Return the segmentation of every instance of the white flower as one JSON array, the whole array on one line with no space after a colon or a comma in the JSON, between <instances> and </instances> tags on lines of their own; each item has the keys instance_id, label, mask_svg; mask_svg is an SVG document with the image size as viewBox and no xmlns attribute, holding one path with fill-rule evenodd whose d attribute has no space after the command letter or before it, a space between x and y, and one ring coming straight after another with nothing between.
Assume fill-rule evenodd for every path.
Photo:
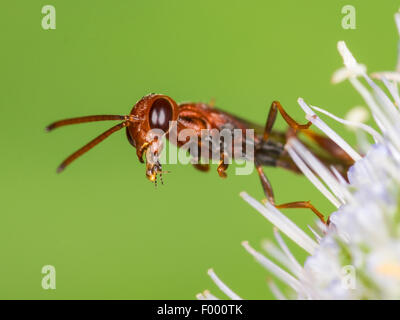
<instances>
[{"instance_id":1,"label":"white flower","mask_svg":"<svg viewBox=\"0 0 400 320\"><path fill-rule=\"evenodd\" d=\"M300 97L298 103L306 114L306 118L339 145L356 163L348 170L348 182L344 180L334 168L326 168L297 138L291 138L286 145L286 150L303 173L326 197L338 209L330 215L330 224L326 226L318 220L316 230L309 227L315 239L310 237L277 209L268 203L262 204L245 193L241 193L242 198L275 225L274 232L279 248L270 242L264 243L264 249L279 265L251 247L247 242L243 242L244 248L262 265L278 278L292 288L295 296L299 299L400 299L400 108L400 96L397 84L400 80L400 67L394 72L373 73L373 77L380 80L387 93L368 76L365 65L359 64L348 49L343 40L337 44L339 52L343 58L345 68L336 72L333 77L334 83L347 79L361 95L364 101L369 108L380 132L364 124L353 121L361 116L360 112L351 114L352 120L339 119L323 109L307 105ZM317 116L313 110L323 113L348 126L353 127L359 133L367 133L375 140L372 145L367 143L366 134L359 134L360 149L366 151L363 157ZM279 232L283 233L307 252L309 256L303 266L296 259L289 250ZM211 269L208 273L221 290L231 298L241 299L219 279ZM273 282L269 282L270 289L278 299L286 299L284 295ZM197 297L203 299L217 299L207 291ZM400 13L396 13L395 18L400 34Z\"/></svg>"}]
</instances>

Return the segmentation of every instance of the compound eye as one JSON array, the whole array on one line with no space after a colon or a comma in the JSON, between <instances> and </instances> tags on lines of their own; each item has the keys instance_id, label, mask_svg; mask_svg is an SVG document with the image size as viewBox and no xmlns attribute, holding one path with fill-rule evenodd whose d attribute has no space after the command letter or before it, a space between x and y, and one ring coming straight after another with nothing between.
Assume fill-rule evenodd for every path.
<instances>
[{"instance_id":1,"label":"compound eye","mask_svg":"<svg viewBox=\"0 0 400 320\"><path fill-rule=\"evenodd\" d=\"M171 104L167 99L163 98L158 98L160 99L155 100L150 110L149 117L150 129L160 129L167 133L169 127L169 123L172 119L173 111Z\"/></svg>"}]
</instances>

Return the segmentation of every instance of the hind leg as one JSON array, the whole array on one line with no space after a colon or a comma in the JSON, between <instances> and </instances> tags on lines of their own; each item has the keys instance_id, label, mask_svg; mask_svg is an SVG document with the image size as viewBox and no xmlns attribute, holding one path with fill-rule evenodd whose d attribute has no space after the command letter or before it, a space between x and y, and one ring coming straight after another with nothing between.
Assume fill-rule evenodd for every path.
<instances>
[{"instance_id":1,"label":"hind leg","mask_svg":"<svg viewBox=\"0 0 400 320\"><path fill-rule=\"evenodd\" d=\"M270 184L269 180L265 174L263 169L261 165L256 165L256 168L259 175L260 179L265 195L270 203L277 208L283 209L300 208L310 209L325 225L326 223L323 214L319 211L308 201L299 201L286 203L278 205L275 202L274 196L271 184Z\"/></svg>"},{"instance_id":2,"label":"hind leg","mask_svg":"<svg viewBox=\"0 0 400 320\"><path fill-rule=\"evenodd\" d=\"M282 209L299 208L303 208L310 209L325 225L326 223L324 217L309 201L299 201L286 203L278 205L275 202L272 186L263 169L262 166L256 163L256 167L265 195L270 203L276 207ZM304 125L298 123L287 114L281 105L278 101L274 101L271 106L266 123L264 131L263 140L268 141L270 135L277 116L278 110L282 116L287 123L290 127L288 133L289 134L295 134L299 130L305 130L309 128L312 123L310 122Z\"/></svg>"}]
</instances>

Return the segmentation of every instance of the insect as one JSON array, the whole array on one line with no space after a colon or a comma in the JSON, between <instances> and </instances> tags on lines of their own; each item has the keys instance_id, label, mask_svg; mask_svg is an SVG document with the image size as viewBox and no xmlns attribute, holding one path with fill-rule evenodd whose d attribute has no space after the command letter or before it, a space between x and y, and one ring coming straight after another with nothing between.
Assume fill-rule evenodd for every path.
<instances>
[{"instance_id":1,"label":"insect","mask_svg":"<svg viewBox=\"0 0 400 320\"><path fill-rule=\"evenodd\" d=\"M202 129L214 129L221 130L227 127L242 130L255 129L254 144L254 163L267 199L278 208L307 208L311 210L325 223L323 215L308 201L299 201L276 205L271 185L262 167L269 166L280 167L300 174L300 172L285 150L284 146L287 135L301 131L313 142L314 146L308 145L319 159L329 166L333 165L341 172L346 172L348 167L353 163L352 159L337 145L330 139L309 129L311 122L300 124L290 117L278 101L273 102L269 111L265 126L263 127L240 118L205 103L184 103L178 104L168 96L160 94L149 94L138 101L132 109L129 115L96 115L60 120L49 125L46 131L51 131L62 126L81 123L110 120L120 121L120 123L112 127L91 141L64 160L56 171L61 172L71 163L115 132L125 128L127 138L130 144L136 148L136 153L139 161L146 164L146 175L149 180L157 183L157 175L161 180L163 171L159 159L163 147L162 136L158 135L148 135L155 129L161 130L168 139L171 132L171 123L176 123L178 133L185 129L192 129L193 134L199 137ZM220 177L225 178L228 164L225 158L226 154L221 150L217 171ZM290 127L286 132L273 130L274 125L278 112ZM193 164L196 169L203 171L209 171L209 164L196 163ZM185 142L178 142L176 146L181 147Z\"/></svg>"}]
</instances>

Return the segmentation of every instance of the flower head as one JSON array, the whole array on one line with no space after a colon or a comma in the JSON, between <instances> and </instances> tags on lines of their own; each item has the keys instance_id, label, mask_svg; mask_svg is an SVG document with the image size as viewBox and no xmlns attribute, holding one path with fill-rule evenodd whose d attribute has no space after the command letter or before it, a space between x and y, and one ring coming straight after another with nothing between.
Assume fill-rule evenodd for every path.
<instances>
[{"instance_id":1,"label":"flower head","mask_svg":"<svg viewBox=\"0 0 400 320\"><path fill-rule=\"evenodd\" d=\"M264 246L265 251L280 264L275 263L263 254L257 251L247 242L243 242L244 248L262 265L279 279L291 287L296 297L302 299L400 299L400 101L398 88L400 80L399 66L395 72L375 72L371 76L379 80L380 86L368 76L366 67L356 60L342 40L338 44L338 50L342 57L345 67L336 72L332 78L333 82L348 80L359 93L368 107L379 131L356 120L361 116L360 109L350 114L349 119L341 119L320 108L308 105L303 99L299 98L298 103L306 114L306 118L322 131L346 152L356 162L348 171L346 180L333 168L326 168L295 136L289 139L285 147L292 159L303 173L337 209L330 217L328 226L318 221L316 230L309 227L314 236L310 237L277 209L269 203L260 203L246 193L241 193L242 198L258 211L274 225L274 233L278 247L268 241ZM359 153L317 116L316 112L322 113L352 128L358 133L360 149L365 150L364 157ZM288 248L280 234L281 231L309 254L304 265L300 264ZM211 271L211 276L220 288L232 298L238 297ZM268 285L278 299L287 298L271 280ZM400 27L400 12L395 17L396 23ZM370 135L374 141L371 145L365 135ZM208 292L201 296L206 299L211 296Z\"/></svg>"}]
</instances>

